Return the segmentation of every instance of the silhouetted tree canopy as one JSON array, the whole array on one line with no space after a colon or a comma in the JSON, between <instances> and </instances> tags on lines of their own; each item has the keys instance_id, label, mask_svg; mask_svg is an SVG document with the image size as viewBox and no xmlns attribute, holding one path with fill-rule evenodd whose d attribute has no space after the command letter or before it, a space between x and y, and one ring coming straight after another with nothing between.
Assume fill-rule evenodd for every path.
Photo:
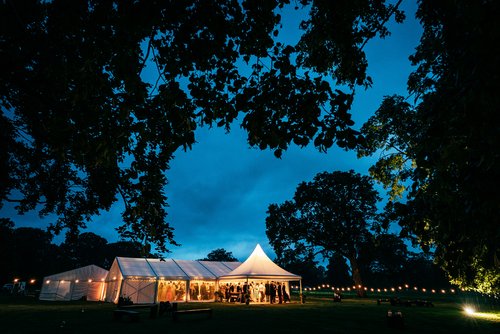
<instances>
[{"instance_id":1,"label":"silhouetted tree canopy","mask_svg":"<svg viewBox=\"0 0 500 334\"><path fill-rule=\"evenodd\" d=\"M359 134L353 128L350 111L356 87L368 87L372 82L366 72L367 60L363 48L368 40L390 34L384 25L391 17L400 23L404 17L398 6L380 1L322 1L302 0L291 4L289 0L265 1L248 0L194 1L97 0L79 1L21 1L7 0L0 3L0 109L0 203L15 202L20 213L37 209L41 216L55 214L59 218L50 228L57 233L66 228L74 235L93 217L120 200L124 203L123 225L117 229L123 237L157 246L160 251L166 251L168 244L175 244L173 228L166 220L167 199L164 189L169 163L177 149L189 149L195 141L195 131L198 126L223 127L228 131L236 118L248 133L248 144L262 149L270 148L278 157L293 143L302 147L311 143L323 152L335 144L343 148L354 148ZM282 15L285 7L292 7L305 13L301 25L302 35L296 46L281 42ZM147 66L155 68L156 78L145 80Z\"/></svg>"},{"instance_id":2,"label":"silhouetted tree canopy","mask_svg":"<svg viewBox=\"0 0 500 334\"><path fill-rule=\"evenodd\" d=\"M293 249L286 249L280 253L275 261L282 268L290 272L301 276L303 284L307 286L312 286L325 283L326 275L325 269L320 265L311 249L307 249L307 248L299 246Z\"/></svg>"},{"instance_id":3,"label":"silhouetted tree canopy","mask_svg":"<svg viewBox=\"0 0 500 334\"><path fill-rule=\"evenodd\" d=\"M370 229L375 226L376 210L376 204L380 200L377 193L373 188L373 182L370 177L361 175L352 171L346 172L335 171L331 173L325 172L317 174L312 182L303 182L297 187L293 200L279 205L271 204L268 209L268 215L266 219L266 233L276 253L280 257L287 249L306 248L315 255L321 254L326 260L335 254L340 254L349 260L352 273L352 278L356 286L363 285L360 268L360 255L365 245L371 241ZM363 294L363 289L358 289L359 294Z\"/></svg>"},{"instance_id":4,"label":"silhouetted tree canopy","mask_svg":"<svg viewBox=\"0 0 500 334\"><path fill-rule=\"evenodd\" d=\"M232 252L226 251L226 250L222 248L218 248L218 249L213 250L207 254L206 258L202 259L199 260L202 261L220 261L237 262L238 260L233 256Z\"/></svg>"},{"instance_id":5,"label":"silhouetted tree canopy","mask_svg":"<svg viewBox=\"0 0 500 334\"><path fill-rule=\"evenodd\" d=\"M500 40L499 16L500 4L496 1L441 1L421 0L417 15L424 29L420 44L410 59L417 68L409 77L408 88L415 99L415 104L400 96L387 96L377 111L362 128L366 144L358 150L359 156L383 155L370 170L371 175L388 188L392 201L387 208L387 222L396 221L403 227L402 235L411 237L426 250L434 250L436 261L444 268L452 282L466 289L473 289L488 293L500 293L500 194L498 187L500 176L500 126L498 122L500 60L497 52L491 50L491 41Z\"/></svg>"}]
</instances>

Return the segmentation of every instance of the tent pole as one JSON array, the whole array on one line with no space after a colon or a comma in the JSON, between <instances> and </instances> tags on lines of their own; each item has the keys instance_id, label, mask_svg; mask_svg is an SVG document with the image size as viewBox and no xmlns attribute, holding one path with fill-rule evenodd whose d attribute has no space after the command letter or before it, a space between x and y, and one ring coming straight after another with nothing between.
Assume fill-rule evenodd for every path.
<instances>
[{"instance_id":1,"label":"tent pole","mask_svg":"<svg viewBox=\"0 0 500 334\"><path fill-rule=\"evenodd\" d=\"M303 303L303 298L302 285L302 281L301 279L299 280L300 290L299 294L300 298L300 303Z\"/></svg>"},{"instance_id":2,"label":"tent pole","mask_svg":"<svg viewBox=\"0 0 500 334\"><path fill-rule=\"evenodd\" d=\"M158 300L158 293L159 279L160 278L156 277L155 290L153 303L156 304L157 304Z\"/></svg>"}]
</instances>

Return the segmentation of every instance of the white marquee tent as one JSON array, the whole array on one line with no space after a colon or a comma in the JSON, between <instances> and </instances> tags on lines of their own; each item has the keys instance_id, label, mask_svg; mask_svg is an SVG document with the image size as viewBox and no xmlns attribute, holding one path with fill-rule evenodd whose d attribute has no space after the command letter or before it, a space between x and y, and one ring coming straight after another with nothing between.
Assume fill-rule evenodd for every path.
<instances>
[{"instance_id":1,"label":"white marquee tent","mask_svg":"<svg viewBox=\"0 0 500 334\"><path fill-rule=\"evenodd\" d=\"M257 283L252 285L256 286L258 282L266 282L270 281L286 283L286 290L290 291L289 281L299 281L300 289L300 296L302 296L302 289L301 276L289 272L276 265L265 253L258 243L251 255L238 267L226 274L219 277L219 284L223 284L227 281L241 281L248 285L250 281ZM257 296L253 296L254 300L258 298Z\"/></svg>"},{"instance_id":2,"label":"white marquee tent","mask_svg":"<svg viewBox=\"0 0 500 334\"><path fill-rule=\"evenodd\" d=\"M286 281L301 281L301 276L293 274L283 269L274 263L264 252L260 245L258 243L252 254L248 257L246 261L232 271L219 277L219 280L236 279L262 279Z\"/></svg>"},{"instance_id":3,"label":"white marquee tent","mask_svg":"<svg viewBox=\"0 0 500 334\"><path fill-rule=\"evenodd\" d=\"M107 287L105 301L118 303L120 297L128 299L134 303L156 303L162 301L211 301L215 299L214 293L217 287L217 278L230 272L242 263L239 262L196 261L167 259L163 260L157 259L136 258L116 257L106 278Z\"/></svg>"},{"instance_id":4,"label":"white marquee tent","mask_svg":"<svg viewBox=\"0 0 500 334\"><path fill-rule=\"evenodd\" d=\"M105 279L109 271L95 265L89 265L87 266L64 272L44 277L39 298L41 300L56 301L61 301L78 300L84 298L90 301L96 301L103 300L105 287Z\"/></svg>"}]
</instances>

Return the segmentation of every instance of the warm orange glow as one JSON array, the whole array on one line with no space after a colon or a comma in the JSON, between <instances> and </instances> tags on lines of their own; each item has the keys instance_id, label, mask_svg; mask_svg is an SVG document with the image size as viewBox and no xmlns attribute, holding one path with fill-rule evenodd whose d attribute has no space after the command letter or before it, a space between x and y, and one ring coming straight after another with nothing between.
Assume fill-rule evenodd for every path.
<instances>
[{"instance_id":1,"label":"warm orange glow","mask_svg":"<svg viewBox=\"0 0 500 334\"><path fill-rule=\"evenodd\" d=\"M415 292L417 290L419 289L416 287L414 287Z\"/></svg>"},{"instance_id":2,"label":"warm orange glow","mask_svg":"<svg viewBox=\"0 0 500 334\"><path fill-rule=\"evenodd\" d=\"M437 292L433 289L431 290L433 294L434 293Z\"/></svg>"},{"instance_id":3,"label":"warm orange glow","mask_svg":"<svg viewBox=\"0 0 500 334\"><path fill-rule=\"evenodd\" d=\"M445 290L440 290L442 291L440 292L444 294L445 292Z\"/></svg>"},{"instance_id":4,"label":"warm orange glow","mask_svg":"<svg viewBox=\"0 0 500 334\"><path fill-rule=\"evenodd\" d=\"M423 287L422 292L426 292L426 289L424 288Z\"/></svg>"},{"instance_id":5,"label":"warm orange glow","mask_svg":"<svg viewBox=\"0 0 500 334\"><path fill-rule=\"evenodd\" d=\"M455 293L455 290L453 289L449 290L452 292L450 293Z\"/></svg>"},{"instance_id":6,"label":"warm orange glow","mask_svg":"<svg viewBox=\"0 0 500 334\"><path fill-rule=\"evenodd\" d=\"M79 282L78 278L76 281L75 279L75 283L79 283Z\"/></svg>"},{"instance_id":7,"label":"warm orange glow","mask_svg":"<svg viewBox=\"0 0 500 334\"><path fill-rule=\"evenodd\" d=\"M374 292L374 289L372 288L369 290L372 292Z\"/></svg>"},{"instance_id":8,"label":"warm orange glow","mask_svg":"<svg viewBox=\"0 0 500 334\"><path fill-rule=\"evenodd\" d=\"M377 292L381 292L381 290L379 289L377 289Z\"/></svg>"},{"instance_id":9,"label":"warm orange glow","mask_svg":"<svg viewBox=\"0 0 500 334\"><path fill-rule=\"evenodd\" d=\"M395 288L391 288L391 291L395 291Z\"/></svg>"},{"instance_id":10,"label":"warm orange glow","mask_svg":"<svg viewBox=\"0 0 500 334\"><path fill-rule=\"evenodd\" d=\"M397 287L399 288L397 289L402 290L402 287L400 286Z\"/></svg>"},{"instance_id":11,"label":"warm orange glow","mask_svg":"<svg viewBox=\"0 0 500 334\"><path fill-rule=\"evenodd\" d=\"M50 282L50 280L48 280L47 279L46 284L49 284Z\"/></svg>"},{"instance_id":12,"label":"warm orange glow","mask_svg":"<svg viewBox=\"0 0 500 334\"><path fill-rule=\"evenodd\" d=\"M20 280L16 278L15 280L14 278L14 283L16 283Z\"/></svg>"},{"instance_id":13,"label":"warm orange glow","mask_svg":"<svg viewBox=\"0 0 500 334\"><path fill-rule=\"evenodd\" d=\"M116 276L115 277L114 275L113 280L116 280Z\"/></svg>"},{"instance_id":14,"label":"warm orange glow","mask_svg":"<svg viewBox=\"0 0 500 334\"><path fill-rule=\"evenodd\" d=\"M30 282L31 284L35 283L35 279L31 279Z\"/></svg>"},{"instance_id":15,"label":"warm orange glow","mask_svg":"<svg viewBox=\"0 0 500 334\"><path fill-rule=\"evenodd\" d=\"M409 288L409 285L407 284L405 284L405 288Z\"/></svg>"},{"instance_id":16,"label":"warm orange glow","mask_svg":"<svg viewBox=\"0 0 500 334\"><path fill-rule=\"evenodd\" d=\"M92 279L89 279L88 282L91 283L92 281Z\"/></svg>"}]
</instances>

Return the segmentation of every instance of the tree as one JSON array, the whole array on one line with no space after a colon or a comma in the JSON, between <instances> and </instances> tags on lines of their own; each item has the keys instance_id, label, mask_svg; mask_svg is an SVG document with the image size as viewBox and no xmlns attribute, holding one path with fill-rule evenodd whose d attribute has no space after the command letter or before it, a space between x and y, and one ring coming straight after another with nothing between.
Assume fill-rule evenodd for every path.
<instances>
[{"instance_id":1,"label":"tree","mask_svg":"<svg viewBox=\"0 0 500 334\"><path fill-rule=\"evenodd\" d=\"M117 257L133 257L137 258L139 257L150 256L147 254L145 255L143 251L143 245L137 242L134 242L122 240L114 243L108 243L106 246L105 255L105 259L103 264L103 268L110 268L116 256Z\"/></svg>"},{"instance_id":2,"label":"tree","mask_svg":"<svg viewBox=\"0 0 500 334\"><path fill-rule=\"evenodd\" d=\"M325 270L315 258L314 254L310 249L300 248L294 249L286 249L275 261L278 265L288 271L301 276L303 284L313 286L324 283L325 277Z\"/></svg>"},{"instance_id":3,"label":"tree","mask_svg":"<svg viewBox=\"0 0 500 334\"><path fill-rule=\"evenodd\" d=\"M364 267L363 275L371 285L379 286L384 285L388 286L400 283L404 280L404 272L411 254L408 250L406 245L400 237L394 234L386 233L382 233L375 236L371 247L365 252L365 258L364 263L368 263Z\"/></svg>"},{"instance_id":4,"label":"tree","mask_svg":"<svg viewBox=\"0 0 500 334\"><path fill-rule=\"evenodd\" d=\"M317 174L312 182L303 182L297 187L293 201L287 201L281 205L271 204L268 209L268 215L266 219L266 233L275 251L278 256L288 249L301 248L309 249L316 254L322 254L324 258L330 258L335 253L342 255L350 262L353 280L356 286L363 286L360 269L359 256L363 246L371 237L369 229L375 225L376 211L376 204L379 200L378 194L373 188L373 181L367 176L363 176L352 171L346 172L335 171L331 173L325 172ZM358 288L358 294L364 294L364 290Z\"/></svg>"},{"instance_id":5,"label":"tree","mask_svg":"<svg viewBox=\"0 0 500 334\"><path fill-rule=\"evenodd\" d=\"M363 48L370 39L389 35L385 25L393 16L399 23L405 17L398 7L402 0L393 5L380 1L322 1L302 0L294 6L305 13L301 28L303 33L297 45L289 45L280 41L281 10L291 5L289 0L263 1L250 0L194 1L94 0L84 1L20 1L7 0L0 3L0 72L2 76L0 83L0 203L15 202L20 213L38 209L41 216L55 214L58 218L49 230L57 233L66 228L73 238L93 217L120 200L125 208L122 214L123 224L118 231L121 236L145 244L154 244L161 251L166 251L169 244L176 245L172 226L167 222L166 172L175 150L189 149L195 141L195 129L201 125L224 127L228 132L236 117L242 120L241 126L247 131L249 144L263 149L271 148L278 157L293 143L302 147L311 142L323 152L335 144L343 148L354 148L358 137L350 112L356 87L368 87L372 82L366 72L367 62ZM144 74L149 64L157 69L158 77L147 81Z\"/></svg>"},{"instance_id":6,"label":"tree","mask_svg":"<svg viewBox=\"0 0 500 334\"><path fill-rule=\"evenodd\" d=\"M60 246L61 255L65 256L67 269L68 270L93 264L104 268L106 261L106 250L108 243L106 239L92 232L86 232L81 234L74 240L65 240Z\"/></svg>"},{"instance_id":7,"label":"tree","mask_svg":"<svg viewBox=\"0 0 500 334\"><path fill-rule=\"evenodd\" d=\"M238 260L233 256L232 252L229 252L222 248L218 248L218 249L213 250L207 254L207 257L203 259L200 259L200 261L220 261L237 262Z\"/></svg>"},{"instance_id":8,"label":"tree","mask_svg":"<svg viewBox=\"0 0 500 334\"><path fill-rule=\"evenodd\" d=\"M11 243L13 247L10 251L12 261L10 261L10 275L23 280L37 279L35 280L40 283L44 276L57 272L58 264L54 259L57 255L57 247L52 242L52 236L46 231L36 228L24 227L20 227L13 230Z\"/></svg>"},{"instance_id":9,"label":"tree","mask_svg":"<svg viewBox=\"0 0 500 334\"><path fill-rule=\"evenodd\" d=\"M411 237L426 250L434 250L436 260L448 275L452 282L463 288L498 294L500 285L500 223L500 197L497 186L500 175L500 130L496 117L500 98L498 92L499 55L489 50L491 41L500 39L497 16L500 11L499 3L492 1L473 2L465 1L426 1L420 1L417 16L425 29L420 44L410 59L417 68L408 80L408 89L415 97L415 105L411 105L402 97L387 97L377 112L361 129L367 141L359 151L360 156L370 155L382 149L384 155L369 172L388 189L393 199L403 196L401 201L389 204L387 208L388 221L397 221L403 228L402 234ZM409 186L407 194L402 191Z\"/></svg>"},{"instance_id":10,"label":"tree","mask_svg":"<svg viewBox=\"0 0 500 334\"><path fill-rule=\"evenodd\" d=\"M342 287L349 286L352 280L350 273L350 269L344 257L340 254L334 253L330 258L328 262L326 274L326 278L329 283L336 287Z\"/></svg>"},{"instance_id":11,"label":"tree","mask_svg":"<svg viewBox=\"0 0 500 334\"><path fill-rule=\"evenodd\" d=\"M0 267L0 283L8 282L12 280L13 268L15 262L14 255L14 241L13 237L14 229L14 222L10 219L4 218L0 218L0 259L2 264Z\"/></svg>"}]
</instances>

